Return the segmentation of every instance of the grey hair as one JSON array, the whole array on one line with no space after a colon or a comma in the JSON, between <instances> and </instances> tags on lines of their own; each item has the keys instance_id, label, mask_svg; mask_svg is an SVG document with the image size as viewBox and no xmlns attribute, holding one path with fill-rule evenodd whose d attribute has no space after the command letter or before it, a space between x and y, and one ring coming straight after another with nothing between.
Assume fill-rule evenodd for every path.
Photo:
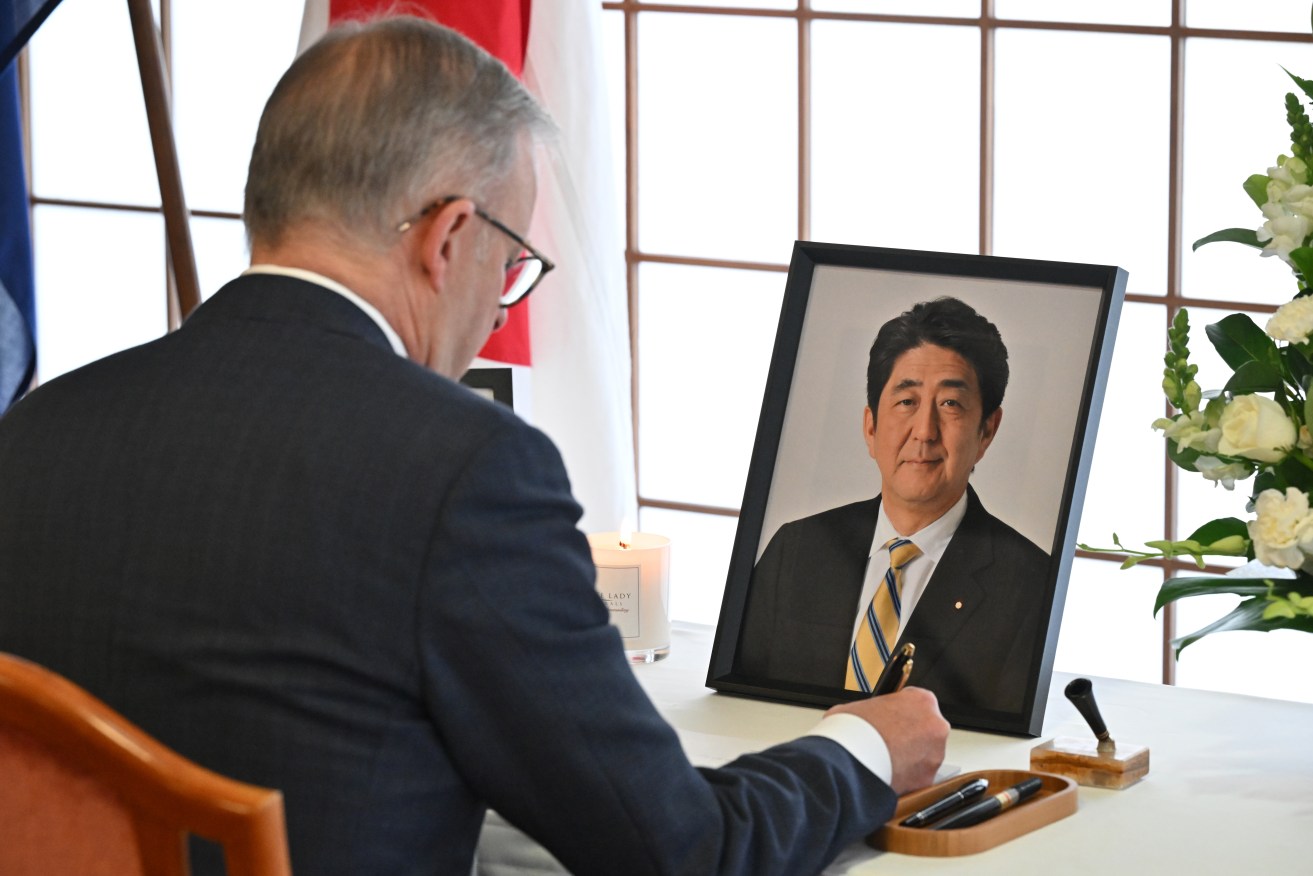
<instances>
[{"instance_id":1,"label":"grey hair","mask_svg":"<svg viewBox=\"0 0 1313 876\"><path fill-rule=\"evenodd\" d=\"M295 60L275 88L263 111L250 163L245 195L244 218L249 242L276 245L293 224L309 220L333 224L380 247L388 245L401 221L441 196L458 195L476 198L509 174L524 136L541 136L555 130L547 114L502 63L458 33L422 18L398 17L337 26Z\"/></svg>"}]
</instances>

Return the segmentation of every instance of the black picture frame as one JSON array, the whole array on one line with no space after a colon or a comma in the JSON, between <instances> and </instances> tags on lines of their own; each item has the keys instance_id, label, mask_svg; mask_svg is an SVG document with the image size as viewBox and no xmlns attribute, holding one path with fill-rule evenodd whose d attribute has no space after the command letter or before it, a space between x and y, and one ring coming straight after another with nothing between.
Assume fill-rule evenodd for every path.
<instances>
[{"instance_id":1,"label":"black picture frame","mask_svg":"<svg viewBox=\"0 0 1313 876\"><path fill-rule=\"evenodd\" d=\"M786 522L876 495L880 476L861 439L868 351L881 325L918 303L943 296L960 298L997 325L1008 349L1011 376L1003 402L1004 416L996 438L970 478L988 510L1048 553L1047 583L1038 614L1043 631L1017 666L1024 695L1003 709L939 694L941 711L954 726L1024 736L1039 736L1085 489L1127 275L1119 267L797 241L794 248L707 677L707 686L723 693L826 706L863 696L828 684L810 684L743 671L741 638L755 564L775 531Z\"/></svg>"}]
</instances>

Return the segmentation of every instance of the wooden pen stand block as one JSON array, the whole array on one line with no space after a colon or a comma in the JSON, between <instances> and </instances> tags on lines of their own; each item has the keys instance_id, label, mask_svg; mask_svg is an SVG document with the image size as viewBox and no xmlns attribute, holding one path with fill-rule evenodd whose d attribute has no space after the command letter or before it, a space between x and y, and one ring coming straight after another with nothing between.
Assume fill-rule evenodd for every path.
<instances>
[{"instance_id":1,"label":"wooden pen stand block","mask_svg":"<svg viewBox=\"0 0 1313 876\"><path fill-rule=\"evenodd\" d=\"M1098 753L1096 740L1070 737L1058 737L1033 748L1030 757L1031 769L1067 776L1084 786L1114 789L1123 789L1137 782L1149 772L1149 749L1144 746L1132 746L1117 744L1114 751L1109 753Z\"/></svg>"},{"instance_id":2,"label":"wooden pen stand block","mask_svg":"<svg viewBox=\"0 0 1313 876\"><path fill-rule=\"evenodd\" d=\"M867 843L877 849L909 855L940 857L968 855L989 849L1073 814L1077 809L1076 783L1062 776L1017 770L995 770L970 771L933 786L900 797L894 816L883 827L867 838ZM986 778L990 783L985 795L994 794L1030 778L1041 778L1041 788L1035 796L978 824L962 828L935 831L924 828L901 827L900 821L975 778Z\"/></svg>"}]
</instances>

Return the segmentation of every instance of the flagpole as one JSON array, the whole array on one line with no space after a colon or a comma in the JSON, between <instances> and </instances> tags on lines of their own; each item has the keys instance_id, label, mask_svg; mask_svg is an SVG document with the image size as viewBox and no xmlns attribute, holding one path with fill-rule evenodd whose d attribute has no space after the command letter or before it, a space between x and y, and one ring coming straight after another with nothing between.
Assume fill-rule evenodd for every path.
<instances>
[{"instance_id":1,"label":"flagpole","mask_svg":"<svg viewBox=\"0 0 1313 876\"><path fill-rule=\"evenodd\" d=\"M165 73L162 48L149 0L127 0L136 49L162 202L170 261L176 286L176 310L170 306L170 327L174 328L200 304L198 278L172 125L168 85Z\"/></svg>"}]
</instances>

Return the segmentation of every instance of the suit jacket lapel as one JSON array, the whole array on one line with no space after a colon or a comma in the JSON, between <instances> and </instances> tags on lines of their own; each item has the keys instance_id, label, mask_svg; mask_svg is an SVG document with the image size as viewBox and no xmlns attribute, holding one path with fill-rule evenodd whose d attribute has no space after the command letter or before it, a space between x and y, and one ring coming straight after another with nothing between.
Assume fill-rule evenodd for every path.
<instances>
[{"instance_id":1,"label":"suit jacket lapel","mask_svg":"<svg viewBox=\"0 0 1313 876\"><path fill-rule=\"evenodd\" d=\"M835 618L837 625L844 630L845 639L850 639L853 625L858 612L871 543L873 539L879 498L853 506L853 513L844 520L844 528L837 536L839 542L832 558L836 565L832 573L839 586L827 588L834 597L825 601L824 610L827 616ZM845 652L849 643L845 641Z\"/></svg>"},{"instance_id":2,"label":"suit jacket lapel","mask_svg":"<svg viewBox=\"0 0 1313 876\"><path fill-rule=\"evenodd\" d=\"M815 566L809 570L821 584L813 588L794 591L800 595L780 619L776 646L782 654L809 654L805 669L797 674L816 683L834 687L843 687L848 652L859 607L869 550L874 533L879 498L852 504L833 516L830 526L819 533L821 541L810 546L807 555Z\"/></svg>"},{"instance_id":3,"label":"suit jacket lapel","mask_svg":"<svg viewBox=\"0 0 1313 876\"><path fill-rule=\"evenodd\" d=\"M916 675L930 673L947 644L951 643L973 614L982 607L989 592L980 582L981 572L993 563L993 548L981 524L987 520L987 515L973 490L968 486L968 505L962 521L931 576L900 639L916 643Z\"/></svg>"}]
</instances>

